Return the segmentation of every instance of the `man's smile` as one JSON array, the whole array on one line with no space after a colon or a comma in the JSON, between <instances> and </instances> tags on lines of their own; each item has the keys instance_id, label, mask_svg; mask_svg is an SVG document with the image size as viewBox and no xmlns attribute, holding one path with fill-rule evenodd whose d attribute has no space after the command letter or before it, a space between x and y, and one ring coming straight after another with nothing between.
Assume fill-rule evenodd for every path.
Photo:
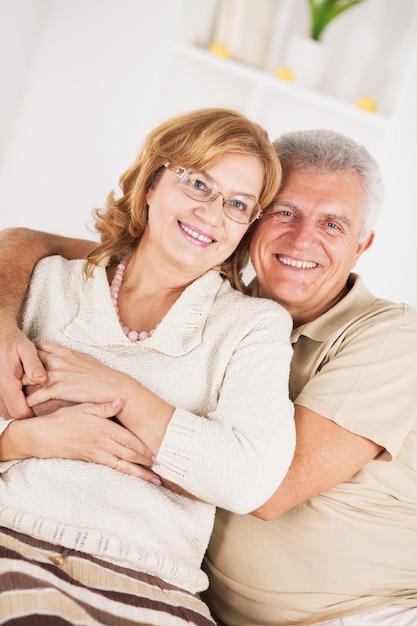
<instances>
[{"instance_id":1,"label":"man's smile","mask_svg":"<svg viewBox=\"0 0 417 626\"><path fill-rule=\"evenodd\" d=\"M312 269L318 266L317 262L310 261L306 261L293 259L279 254L275 254L275 256L282 264L299 269Z\"/></svg>"}]
</instances>

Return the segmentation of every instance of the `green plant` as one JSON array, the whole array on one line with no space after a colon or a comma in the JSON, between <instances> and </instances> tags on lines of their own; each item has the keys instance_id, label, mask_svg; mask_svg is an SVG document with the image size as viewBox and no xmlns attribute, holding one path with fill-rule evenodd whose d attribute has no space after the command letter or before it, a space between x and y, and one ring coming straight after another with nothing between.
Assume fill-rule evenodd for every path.
<instances>
[{"instance_id":1,"label":"green plant","mask_svg":"<svg viewBox=\"0 0 417 626\"><path fill-rule=\"evenodd\" d=\"M308 0L311 14L311 26L310 35L313 40L320 41L324 30L328 24L344 11L363 1L364 0Z\"/></svg>"}]
</instances>

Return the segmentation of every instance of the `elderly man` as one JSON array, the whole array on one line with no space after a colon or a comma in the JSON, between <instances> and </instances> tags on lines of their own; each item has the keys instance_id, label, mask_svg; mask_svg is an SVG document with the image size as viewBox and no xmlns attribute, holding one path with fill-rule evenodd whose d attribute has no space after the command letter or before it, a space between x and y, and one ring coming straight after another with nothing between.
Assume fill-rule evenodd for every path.
<instances>
[{"instance_id":1,"label":"elderly man","mask_svg":"<svg viewBox=\"0 0 417 626\"><path fill-rule=\"evenodd\" d=\"M383 198L379 167L366 150L346 137L327 131L304 131L283 136L274 144L283 164L283 184L275 202L258 222L250 243L250 255L257 277L251 286L253 295L274 299L285 306L294 319L293 343L294 351L290 383L297 430L297 448L291 468L275 495L251 516L239 516L219 511L205 563L211 584L205 600L222 623L233 625L349 625L410 626L417 623L417 311L407 306L375 298L351 270L362 253L372 245L374 223ZM24 283L37 257L55 252L73 257L85 253L87 244L18 230L5 246L2 263L14 281L3 278L4 313L9 339L4 338L0 364L10 363L9 370L2 375L2 402L17 416L28 412L19 386L23 368L31 378L41 366L32 347L12 324L11 317L17 313ZM28 257L16 263L18 243L32 241Z\"/></svg>"},{"instance_id":2,"label":"elderly man","mask_svg":"<svg viewBox=\"0 0 417 626\"><path fill-rule=\"evenodd\" d=\"M258 224L250 244L250 254L257 276L252 289L258 295L283 303L294 319L293 341L294 351L290 384L297 429L296 455L286 478L273 497L252 516L231 516L220 510L205 563L211 582L207 598L214 611L227 625L350 624L406 625L417 624L417 319L416 310L379 299L367 291L361 279L350 272L360 255L373 243L372 229L382 199L380 173L372 157L354 142L331 132L309 131L283 137L274 144L283 164L283 184L276 200Z\"/></svg>"}]
</instances>

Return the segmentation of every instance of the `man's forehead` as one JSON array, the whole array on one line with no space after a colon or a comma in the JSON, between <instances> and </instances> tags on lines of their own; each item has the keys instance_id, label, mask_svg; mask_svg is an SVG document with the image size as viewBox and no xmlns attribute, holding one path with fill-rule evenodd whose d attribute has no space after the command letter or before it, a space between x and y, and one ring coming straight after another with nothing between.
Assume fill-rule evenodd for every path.
<instances>
[{"instance_id":1,"label":"man's forehead","mask_svg":"<svg viewBox=\"0 0 417 626\"><path fill-rule=\"evenodd\" d=\"M353 206L362 205L366 200L366 189L357 172L341 170L333 171L322 170L318 171L301 171L295 170L287 173L273 203L284 202L299 207L304 204L308 205L310 201L322 201L330 206L337 206L344 205L352 208L352 200Z\"/></svg>"}]
</instances>

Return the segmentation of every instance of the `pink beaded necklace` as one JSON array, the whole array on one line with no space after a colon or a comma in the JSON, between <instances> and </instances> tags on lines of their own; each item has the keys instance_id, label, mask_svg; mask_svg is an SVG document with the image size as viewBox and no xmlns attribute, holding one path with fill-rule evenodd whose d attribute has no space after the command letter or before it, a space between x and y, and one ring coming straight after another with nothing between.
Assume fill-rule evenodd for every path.
<instances>
[{"instance_id":1,"label":"pink beaded necklace","mask_svg":"<svg viewBox=\"0 0 417 626\"><path fill-rule=\"evenodd\" d=\"M110 294L123 331L133 344L151 337L155 329L151 329L149 332L145 331L137 331L129 329L126 325L124 325L120 319L118 308L119 291L123 281L125 270L132 255L126 255L120 262L118 265L110 287Z\"/></svg>"}]
</instances>

